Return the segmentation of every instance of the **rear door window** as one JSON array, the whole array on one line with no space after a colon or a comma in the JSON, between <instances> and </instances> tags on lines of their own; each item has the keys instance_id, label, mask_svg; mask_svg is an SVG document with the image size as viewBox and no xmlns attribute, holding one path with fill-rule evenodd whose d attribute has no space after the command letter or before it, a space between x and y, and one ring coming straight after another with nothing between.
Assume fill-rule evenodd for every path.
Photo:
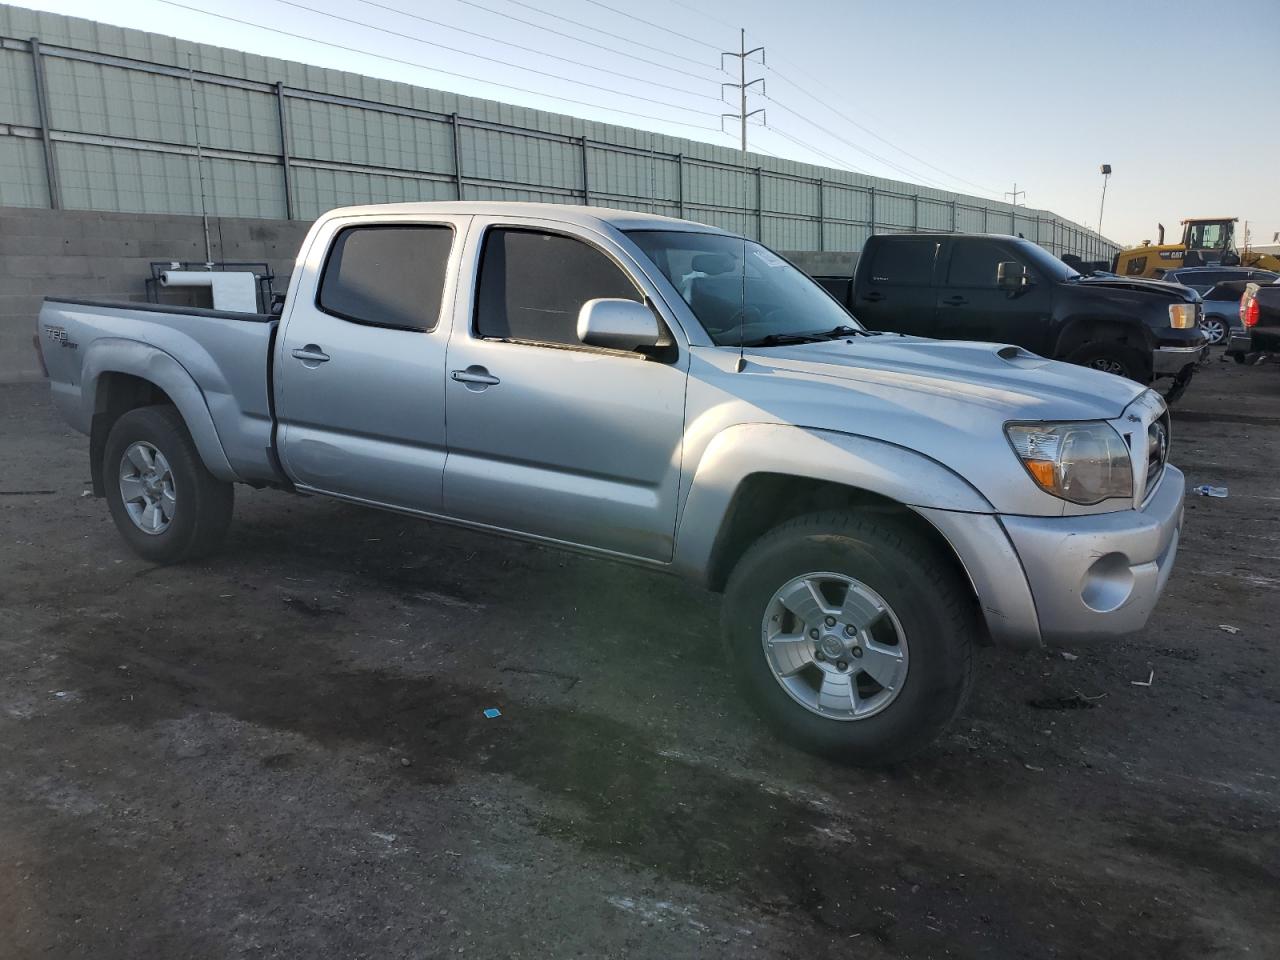
<instances>
[{"instance_id":1,"label":"rear door window","mask_svg":"<svg viewBox=\"0 0 1280 960\"><path fill-rule=\"evenodd\" d=\"M877 242L870 265L870 278L872 283L913 286L925 286L931 284L935 258L939 244L933 239L887 239Z\"/></svg>"},{"instance_id":2,"label":"rear door window","mask_svg":"<svg viewBox=\"0 0 1280 960\"><path fill-rule=\"evenodd\" d=\"M643 298L627 274L598 248L572 237L529 229L493 228L486 235L481 261L475 315L475 330L480 337L581 346L577 333L577 318L583 303L596 298L618 298L643 302Z\"/></svg>"},{"instance_id":3,"label":"rear door window","mask_svg":"<svg viewBox=\"0 0 1280 960\"><path fill-rule=\"evenodd\" d=\"M374 225L343 228L336 236L330 249L317 296L317 306L325 312L354 323L398 329L428 331L435 328L439 317L453 235L452 227L442 225Z\"/></svg>"}]
</instances>

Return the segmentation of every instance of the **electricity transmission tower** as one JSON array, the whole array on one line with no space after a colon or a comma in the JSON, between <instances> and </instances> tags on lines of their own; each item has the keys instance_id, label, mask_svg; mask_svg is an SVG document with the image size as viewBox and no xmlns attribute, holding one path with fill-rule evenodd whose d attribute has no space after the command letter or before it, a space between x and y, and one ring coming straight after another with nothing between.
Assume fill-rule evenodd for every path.
<instances>
[{"instance_id":1,"label":"electricity transmission tower","mask_svg":"<svg viewBox=\"0 0 1280 960\"><path fill-rule=\"evenodd\" d=\"M745 75L745 69L748 58L756 53L760 53L760 63L765 63L765 47L759 46L748 50L745 46L745 29L740 29L740 49L736 52L721 52L721 66L723 70L725 57L733 57L739 59L739 83L721 83L721 93L723 98L725 88L736 88L739 93L739 110L734 113L722 113L722 126L725 117L738 119L740 126L740 147L745 164L747 149L747 124L748 118L757 114L765 115L765 109L761 108L747 112L747 95L749 87L760 83L762 94L765 90L765 79L758 77L748 82Z\"/></svg>"},{"instance_id":2,"label":"electricity transmission tower","mask_svg":"<svg viewBox=\"0 0 1280 960\"><path fill-rule=\"evenodd\" d=\"M1014 206L1019 206L1018 195L1025 197L1025 190L1018 190L1016 182L1013 185L1013 190L1004 192L1004 195L1011 198L1011 204Z\"/></svg>"}]
</instances>

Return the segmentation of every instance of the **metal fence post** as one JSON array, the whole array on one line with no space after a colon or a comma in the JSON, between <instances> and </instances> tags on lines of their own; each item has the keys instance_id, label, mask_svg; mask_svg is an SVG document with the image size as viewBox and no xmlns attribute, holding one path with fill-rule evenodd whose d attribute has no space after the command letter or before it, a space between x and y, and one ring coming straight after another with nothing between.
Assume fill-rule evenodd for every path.
<instances>
[{"instance_id":1,"label":"metal fence post","mask_svg":"<svg viewBox=\"0 0 1280 960\"><path fill-rule=\"evenodd\" d=\"M464 199L464 182L460 146L460 125L458 113L454 112L451 116L453 148L454 174L456 192L458 201Z\"/></svg>"},{"instance_id":2,"label":"metal fence post","mask_svg":"<svg viewBox=\"0 0 1280 960\"><path fill-rule=\"evenodd\" d=\"M580 139L580 159L582 171L582 187L583 201L585 205L590 205L590 190L588 166L588 142L586 136Z\"/></svg>"},{"instance_id":3,"label":"metal fence post","mask_svg":"<svg viewBox=\"0 0 1280 960\"><path fill-rule=\"evenodd\" d=\"M677 202L678 216L683 219L685 215L684 188L684 154L677 154Z\"/></svg>"},{"instance_id":4,"label":"metal fence post","mask_svg":"<svg viewBox=\"0 0 1280 960\"><path fill-rule=\"evenodd\" d=\"M289 146L288 139L288 117L283 82L276 82L276 88L278 120L281 151L281 160L283 172L283 180L286 218L292 220L296 218Z\"/></svg>"},{"instance_id":5,"label":"metal fence post","mask_svg":"<svg viewBox=\"0 0 1280 960\"><path fill-rule=\"evenodd\" d=\"M874 235L876 230L876 191L874 185L869 187L870 213L870 235Z\"/></svg>"},{"instance_id":6,"label":"metal fence post","mask_svg":"<svg viewBox=\"0 0 1280 960\"><path fill-rule=\"evenodd\" d=\"M61 197L50 131L50 115L47 97L47 88L39 42L38 38L33 37L29 40L33 66L35 90L47 178L50 209L61 209Z\"/></svg>"},{"instance_id":7,"label":"metal fence post","mask_svg":"<svg viewBox=\"0 0 1280 960\"><path fill-rule=\"evenodd\" d=\"M756 179L756 198L757 240L763 243L763 193L762 188L763 174L762 167L755 167Z\"/></svg>"},{"instance_id":8,"label":"metal fence post","mask_svg":"<svg viewBox=\"0 0 1280 960\"><path fill-rule=\"evenodd\" d=\"M912 223L913 230L919 230L919 194L913 194L912 197L913 204Z\"/></svg>"},{"instance_id":9,"label":"metal fence post","mask_svg":"<svg viewBox=\"0 0 1280 960\"><path fill-rule=\"evenodd\" d=\"M820 177L817 181L818 192L817 200L818 238L818 249L820 253L825 250L825 180Z\"/></svg>"},{"instance_id":10,"label":"metal fence post","mask_svg":"<svg viewBox=\"0 0 1280 960\"><path fill-rule=\"evenodd\" d=\"M957 201L953 198L950 205L951 207L951 223L950 228L953 233L957 231L958 223Z\"/></svg>"}]
</instances>

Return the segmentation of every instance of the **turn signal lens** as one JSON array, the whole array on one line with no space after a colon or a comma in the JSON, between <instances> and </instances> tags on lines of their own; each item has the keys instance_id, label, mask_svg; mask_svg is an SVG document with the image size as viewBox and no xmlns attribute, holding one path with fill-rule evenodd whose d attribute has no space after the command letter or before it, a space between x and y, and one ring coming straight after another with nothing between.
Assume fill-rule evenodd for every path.
<instances>
[{"instance_id":1,"label":"turn signal lens","mask_svg":"<svg viewBox=\"0 0 1280 960\"><path fill-rule=\"evenodd\" d=\"M1175 329L1192 329L1195 325L1195 317L1196 313L1195 304L1169 304L1170 326Z\"/></svg>"},{"instance_id":2,"label":"turn signal lens","mask_svg":"<svg viewBox=\"0 0 1280 960\"><path fill-rule=\"evenodd\" d=\"M1129 450L1118 433L1109 424L1102 422L1032 423L1006 425L1006 434L1015 452L1034 481L1046 492L1074 503L1090 505L1112 498L1131 498L1133 494L1133 467Z\"/></svg>"}]
</instances>

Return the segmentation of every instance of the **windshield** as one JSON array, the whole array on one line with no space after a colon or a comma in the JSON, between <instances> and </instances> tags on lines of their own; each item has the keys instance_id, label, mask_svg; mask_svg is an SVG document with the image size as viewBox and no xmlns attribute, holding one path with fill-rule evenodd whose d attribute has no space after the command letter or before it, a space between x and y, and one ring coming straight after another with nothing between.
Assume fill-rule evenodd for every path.
<instances>
[{"instance_id":1,"label":"windshield","mask_svg":"<svg viewBox=\"0 0 1280 960\"><path fill-rule=\"evenodd\" d=\"M851 333L862 329L855 319L817 283L787 261L756 242L721 234L678 231L634 231L626 231L629 238L643 251L680 294L714 342L721 346L770 345L807 335L821 336L846 327Z\"/></svg>"}]
</instances>

